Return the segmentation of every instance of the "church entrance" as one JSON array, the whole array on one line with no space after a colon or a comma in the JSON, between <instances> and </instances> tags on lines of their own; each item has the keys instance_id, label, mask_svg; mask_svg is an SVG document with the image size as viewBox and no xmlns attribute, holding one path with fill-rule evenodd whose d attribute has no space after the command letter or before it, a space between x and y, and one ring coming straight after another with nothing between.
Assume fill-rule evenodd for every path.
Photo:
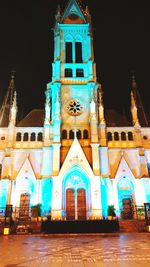
<instances>
[{"instance_id":1,"label":"church entrance","mask_svg":"<svg viewBox=\"0 0 150 267\"><path fill-rule=\"evenodd\" d=\"M22 194L20 196L20 203L19 214L19 218L27 219L29 218L29 214L30 200L30 195L26 193Z\"/></svg>"},{"instance_id":2,"label":"church entrance","mask_svg":"<svg viewBox=\"0 0 150 267\"><path fill-rule=\"evenodd\" d=\"M85 189L81 188L77 189L78 190L69 188L66 191L66 219L69 220L85 220L86 218L86 194Z\"/></svg>"},{"instance_id":3,"label":"church entrance","mask_svg":"<svg viewBox=\"0 0 150 267\"><path fill-rule=\"evenodd\" d=\"M119 181L118 186L118 190L119 206L121 213L122 218L125 219L131 219L133 218L134 206L134 188L133 184L128 178L124 177Z\"/></svg>"}]
</instances>

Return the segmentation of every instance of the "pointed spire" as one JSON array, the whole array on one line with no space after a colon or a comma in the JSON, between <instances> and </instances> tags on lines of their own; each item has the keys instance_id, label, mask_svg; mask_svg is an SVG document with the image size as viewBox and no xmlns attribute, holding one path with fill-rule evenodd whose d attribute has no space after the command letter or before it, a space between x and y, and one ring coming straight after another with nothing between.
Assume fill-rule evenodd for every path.
<instances>
[{"instance_id":1,"label":"pointed spire","mask_svg":"<svg viewBox=\"0 0 150 267\"><path fill-rule=\"evenodd\" d=\"M58 119L56 120L60 119L60 94L57 90L56 96L55 107L55 119Z\"/></svg>"},{"instance_id":2,"label":"pointed spire","mask_svg":"<svg viewBox=\"0 0 150 267\"><path fill-rule=\"evenodd\" d=\"M56 13L55 17L57 22L59 22L61 18L61 12L60 5L58 5L56 12Z\"/></svg>"},{"instance_id":3,"label":"pointed spire","mask_svg":"<svg viewBox=\"0 0 150 267\"><path fill-rule=\"evenodd\" d=\"M133 96L132 94L131 101L133 106L135 105L139 113L139 117L142 124L143 123L147 126L148 126L148 122L146 114L144 108L141 98L138 88L135 76L135 74L133 71L132 73L131 86L132 92ZM133 97L134 99L134 100L132 99Z\"/></svg>"},{"instance_id":4,"label":"pointed spire","mask_svg":"<svg viewBox=\"0 0 150 267\"><path fill-rule=\"evenodd\" d=\"M89 7L87 5L86 7L86 11L85 9L84 14L86 17L88 22L91 23L91 16L89 11Z\"/></svg>"},{"instance_id":5,"label":"pointed spire","mask_svg":"<svg viewBox=\"0 0 150 267\"><path fill-rule=\"evenodd\" d=\"M45 103L45 116L44 123L45 125L49 125L50 123L51 112L50 97L50 91L46 90L45 94L46 98Z\"/></svg>"},{"instance_id":6,"label":"pointed spire","mask_svg":"<svg viewBox=\"0 0 150 267\"><path fill-rule=\"evenodd\" d=\"M135 77L135 73L133 71L132 74L131 81L132 89L133 91L137 89L137 85Z\"/></svg>"},{"instance_id":7,"label":"pointed spire","mask_svg":"<svg viewBox=\"0 0 150 267\"><path fill-rule=\"evenodd\" d=\"M132 76L131 85L132 88L131 93L131 107L132 121L134 126L140 126L138 117L137 102L136 104L137 100L137 86L135 78L134 72L132 72Z\"/></svg>"},{"instance_id":8,"label":"pointed spire","mask_svg":"<svg viewBox=\"0 0 150 267\"><path fill-rule=\"evenodd\" d=\"M11 71L11 81L10 79L9 85L7 90L6 95L3 102L0 112L0 126L7 126L9 121L9 115L11 107L13 102L13 98L15 90L15 81L14 83L15 77L15 71L13 71L15 70Z\"/></svg>"},{"instance_id":9,"label":"pointed spire","mask_svg":"<svg viewBox=\"0 0 150 267\"><path fill-rule=\"evenodd\" d=\"M103 101L103 96L102 98L103 94L102 87L100 83L98 92L99 96L99 118L100 124L105 124L104 112Z\"/></svg>"},{"instance_id":10,"label":"pointed spire","mask_svg":"<svg viewBox=\"0 0 150 267\"><path fill-rule=\"evenodd\" d=\"M94 93L92 93L91 98L90 107L90 111L91 115L94 114L96 114L96 105L94 99Z\"/></svg>"},{"instance_id":11,"label":"pointed spire","mask_svg":"<svg viewBox=\"0 0 150 267\"><path fill-rule=\"evenodd\" d=\"M9 126L15 126L16 124L17 109L17 94L15 90L14 93L12 103L10 110L9 119Z\"/></svg>"}]
</instances>

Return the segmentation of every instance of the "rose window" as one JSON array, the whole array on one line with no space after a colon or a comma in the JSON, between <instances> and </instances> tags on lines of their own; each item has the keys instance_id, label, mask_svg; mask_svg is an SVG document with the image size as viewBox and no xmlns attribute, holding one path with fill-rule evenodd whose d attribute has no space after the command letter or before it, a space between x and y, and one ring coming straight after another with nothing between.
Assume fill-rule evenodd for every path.
<instances>
[{"instance_id":1,"label":"rose window","mask_svg":"<svg viewBox=\"0 0 150 267\"><path fill-rule=\"evenodd\" d=\"M83 107L80 103L80 102L74 99L70 100L67 106L68 113L73 116L77 116L81 114L82 113Z\"/></svg>"}]
</instances>

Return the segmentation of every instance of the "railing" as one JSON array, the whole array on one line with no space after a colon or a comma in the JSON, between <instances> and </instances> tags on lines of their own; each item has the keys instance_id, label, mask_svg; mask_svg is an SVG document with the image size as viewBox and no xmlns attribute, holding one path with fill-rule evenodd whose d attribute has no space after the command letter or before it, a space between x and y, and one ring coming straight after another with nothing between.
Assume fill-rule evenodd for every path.
<instances>
[{"instance_id":1,"label":"railing","mask_svg":"<svg viewBox=\"0 0 150 267\"><path fill-rule=\"evenodd\" d=\"M39 216L34 213L33 208L25 207L16 207L12 208L12 211L8 214L7 215L6 207L0 207L0 222L3 222L7 216L12 218L13 221L19 221L24 220L29 221ZM130 219L135 219L139 221L140 220L145 220L145 211L144 206L134 206L136 207L129 212L126 212L122 210L117 210L116 215L114 218L116 217L116 219L125 219L123 220ZM101 219L106 220L108 219L107 210L103 210L102 208L101 213ZM86 212L86 219L88 220L92 219L91 218L96 220L97 219L96 217L94 218L91 216L93 211L89 210L87 211ZM42 217L45 218L50 219L51 217L51 213L47 211L43 211L42 213ZM65 210L62 210L61 217L60 219L62 220L66 220L67 217L66 212Z\"/></svg>"}]
</instances>

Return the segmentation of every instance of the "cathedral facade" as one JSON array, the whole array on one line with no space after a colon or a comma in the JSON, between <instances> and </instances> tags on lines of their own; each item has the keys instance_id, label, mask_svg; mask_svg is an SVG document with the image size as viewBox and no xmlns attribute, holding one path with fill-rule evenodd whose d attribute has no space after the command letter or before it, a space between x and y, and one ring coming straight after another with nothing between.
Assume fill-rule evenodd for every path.
<instances>
[{"instance_id":1,"label":"cathedral facade","mask_svg":"<svg viewBox=\"0 0 150 267\"><path fill-rule=\"evenodd\" d=\"M4 121L5 114L3 106L1 110L0 143L0 209L12 204L14 210L25 205L31 207L41 203L43 217L50 213L53 220L61 220L99 219L107 217L108 206L114 205L118 218L125 207L125 203L132 208L150 202L150 128L141 126L138 113L135 90L136 84L134 76L132 80L131 103L130 109L132 118L132 124L128 124L124 119L120 118L122 124L109 124L107 120L111 116L105 116L105 109L103 103L103 93L101 84L97 82L96 71L96 65L94 57L93 39L90 12L87 7L84 11L76 0L70 0L63 12L58 8L55 19L54 38L54 60L52 64L52 80L47 85L47 89L45 93L45 110L33 110L24 118L16 123L17 109L17 101L13 74L9 87L14 92L9 112L8 125Z\"/></svg>"}]
</instances>

